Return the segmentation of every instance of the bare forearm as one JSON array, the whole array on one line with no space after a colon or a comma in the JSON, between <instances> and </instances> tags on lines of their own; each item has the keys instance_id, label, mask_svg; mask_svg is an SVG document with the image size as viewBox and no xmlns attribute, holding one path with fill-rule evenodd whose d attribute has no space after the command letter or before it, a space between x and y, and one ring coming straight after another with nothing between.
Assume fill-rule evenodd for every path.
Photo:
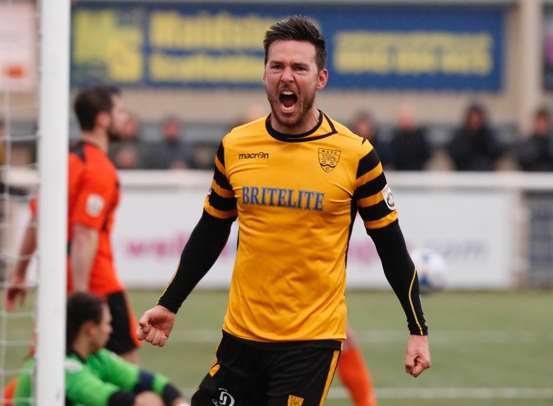
<instances>
[{"instance_id":1,"label":"bare forearm","mask_svg":"<svg viewBox=\"0 0 553 406\"><path fill-rule=\"evenodd\" d=\"M31 220L27 226L23 238L20 248L19 253L19 258L15 266L15 272L20 278L25 278L29 262L36 249L36 227L34 221Z\"/></svg>"},{"instance_id":2,"label":"bare forearm","mask_svg":"<svg viewBox=\"0 0 553 406\"><path fill-rule=\"evenodd\" d=\"M95 230L89 229L82 227L76 227L73 238L71 242L71 250L70 257L73 275L73 283L75 291L87 291L88 287L90 274L92 269L96 254L98 245L98 232Z\"/></svg>"}]
</instances>

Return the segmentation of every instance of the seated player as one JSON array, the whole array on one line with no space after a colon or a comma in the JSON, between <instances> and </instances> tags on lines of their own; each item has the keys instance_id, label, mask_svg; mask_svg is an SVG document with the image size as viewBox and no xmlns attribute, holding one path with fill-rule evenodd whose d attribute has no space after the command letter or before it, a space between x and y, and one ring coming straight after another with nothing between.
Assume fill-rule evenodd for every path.
<instances>
[{"instance_id":1,"label":"seated player","mask_svg":"<svg viewBox=\"0 0 553 406\"><path fill-rule=\"evenodd\" d=\"M104 348L111 332L111 317L107 304L94 295L80 292L70 296L67 305L67 353L65 361L66 406L190 406L182 397L181 392L162 375L148 372L126 361ZM30 358L25 365L24 372L19 375L14 398L14 406L30 406L32 395L32 373L35 363L34 358Z\"/></svg>"}]
</instances>

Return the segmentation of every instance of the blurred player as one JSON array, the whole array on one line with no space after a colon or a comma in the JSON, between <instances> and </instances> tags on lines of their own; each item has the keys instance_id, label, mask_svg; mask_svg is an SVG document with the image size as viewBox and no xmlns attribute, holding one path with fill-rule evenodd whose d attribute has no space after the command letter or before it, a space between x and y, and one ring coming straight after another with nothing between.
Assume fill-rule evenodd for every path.
<instances>
[{"instance_id":1,"label":"blurred player","mask_svg":"<svg viewBox=\"0 0 553 406\"><path fill-rule=\"evenodd\" d=\"M114 265L110 237L114 216L119 200L119 183L115 168L107 155L110 138L117 137L129 117L119 90L111 87L94 87L83 90L77 96L73 106L81 128L80 140L71 150L69 156L68 213L68 291L87 291L106 298L112 315L113 333L107 345L108 349L136 363L136 349L139 345L136 335L136 322L128 302L123 286L116 273ZM10 277L6 298L6 307L13 310L19 302L23 302L26 294L25 283L29 261L36 248L36 234L35 223L37 211L36 200L31 203L33 216L25 232L16 266Z\"/></svg>"},{"instance_id":2,"label":"blurred player","mask_svg":"<svg viewBox=\"0 0 553 406\"><path fill-rule=\"evenodd\" d=\"M65 385L66 405L95 406L187 406L179 390L162 375L145 371L126 361L104 348L112 330L109 306L95 295L79 292L69 297L67 305L67 325L66 334L67 354L65 360ZM19 375L14 398L14 406L30 406L33 393L32 371L35 365L35 358L31 358L25 363L24 371Z\"/></svg>"},{"instance_id":3,"label":"blurred player","mask_svg":"<svg viewBox=\"0 0 553 406\"><path fill-rule=\"evenodd\" d=\"M346 387L355 406L377 406L377 402L371 375L365 363L361 349L354 336L353 330L348 327L347 332L347 337L342 346L342 350L338 364L338 374L342 384Z\"/></svg>"},{"instance_id":4,"label":"blurred player","mask_svg":"<svg viewBox=\"0 0 553 406\"><path fill-rule=\"evenodd\" d=\"M0 406L14 406L13 400L14 398L17 382L17 378L13 378L7 382L4 388L3 397L0 402Z\"/></svg>"},{"instance_id":5,"label":"blurred player","mask_svg":"<svg viewBox=\"0 0 553 406\"><path fill-rule=\"evenodd\" d=\"M215 160L216 167L210 193L205 201L203 214L183 251L176 275L155 307L145 312L139 323L139 337L155 345L164 345L170 334L178 309L197 283L214 263L227 241L233 221L239 217L239 244L229 295L229 300L216 361L192 398L193 406L226 405L314 406L323 404L329 389L346 332L345 273L347 247L354 214L359 211L380 255L385 273L404 308L410 333L405 360L405 371L416 377L430 366L430 355L415 269L407 251L399 225L393 199L377 155L370 143L356 135L315 107L315 94L327 84L325 42L315 25L304 17L292 17L272 25L265 37L265 68L263 78L272 114L234 129L223 138Z\"/></svg>"}]
</instances>

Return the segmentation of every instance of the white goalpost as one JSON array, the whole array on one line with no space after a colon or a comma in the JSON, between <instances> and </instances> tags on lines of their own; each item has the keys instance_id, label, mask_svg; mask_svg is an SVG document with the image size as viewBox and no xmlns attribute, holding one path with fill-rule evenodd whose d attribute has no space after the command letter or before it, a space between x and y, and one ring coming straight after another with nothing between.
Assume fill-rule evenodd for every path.
<instances>
[{"instance_id":1,"label":"white goalpost","mask_svg":"<svg viewBox=\"0 0 553 406\"><path fill-rule=\"evenodd\" d=\"M69 67L70 37L70 0L42 0L40 4L40 48L39 131L39 152L38 159L40 179L38 245L39 253L38 257L39 277L38 283L37 366L35 401L38 406L61 406L65 404L64 377L65 335L67 206L67 157L69 133Z\"/></svg>"},{"instance_id":2,"label":"white goalpost","mask_svg":"<svg viewBox=\"0 0 553 406\"><path fill-rule=\"evenodd\" d=\"M67 218L67 163L69 128L70 0L0 0L0 225L0 403L4 404L4 389L12 386L18 374L28 372L23 365L25 353L29 354L33 325L36 332L35 350L36 368L34 372L32 399L26 399L34 406L63 406L65 402L64 386ZM34 256L37 274L28 275L29 302L35 303L11 310L4 305L4 295L9 284L10 275L20 257L18 247L24 219L18 214L27 205L24 190L34 189L38 189L38 216L37 251Z\"/></svg>"}]
</instances>

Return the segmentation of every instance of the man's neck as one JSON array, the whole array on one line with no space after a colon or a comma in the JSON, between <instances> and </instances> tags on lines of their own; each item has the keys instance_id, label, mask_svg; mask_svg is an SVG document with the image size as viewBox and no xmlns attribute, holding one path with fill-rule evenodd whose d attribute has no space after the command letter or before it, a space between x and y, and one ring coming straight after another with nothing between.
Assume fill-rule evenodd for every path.
<instances>
[{"instance_id":1,"label":"man's neck","mask_svg":"<svg viewBox=\"0 0 553 406\"><path fill-rule=\"evenodd\" d=\"M297 135L305 133L311 130L316 127L320 119L321 112L313 106L305 116L304 120L296 125L292 127L286 126L281 123L276 119L276 116L273 112L270 119L271 121L271 127L275 130L281 133L291 135Z\"/></svg>"},{"instance_id":2,"label":"man's neck","mask_svg":"<svg viewBox=\"0 0 553 406\"><path fill-rule=\"evenodd\" d=\"M78 337L75 341L72 346L72 351L82 358L82 359L86 359L91 353L92 352L89 344L86 339L85 339Z\"/></svg>"},{"instance_id":3,"label":"man's neck","mask_svg":"<svg viewBox=\"0 0 553 406\"><path fill-rule=\"evenodd\" d=\"M109 141L109 137L105 130L95 129L90 131L82 131L80 137L81 140L94 145L101 149L103 151L107 153L108 149Z\"/></svg>"}]
</instances>

